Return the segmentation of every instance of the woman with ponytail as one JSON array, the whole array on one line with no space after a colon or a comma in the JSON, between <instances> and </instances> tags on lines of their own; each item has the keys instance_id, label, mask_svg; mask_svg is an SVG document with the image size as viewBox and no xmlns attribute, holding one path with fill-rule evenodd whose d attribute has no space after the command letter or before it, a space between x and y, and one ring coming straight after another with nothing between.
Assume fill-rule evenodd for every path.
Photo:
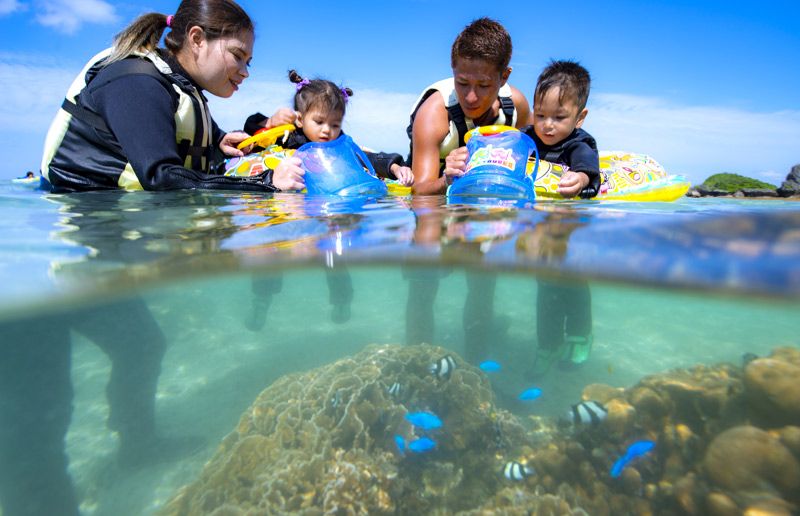
<instances>
[{"instance_id":1,"label":"woman with ponytail","mask_svg":"<svg viewBox=\"0 0 800 516\"><path fill-rule=\"evenodd\" d=\"M195 188L270 191L295 188L296 169L287 165L253 178L233 178L209 174L211 162L244 154L235 146L249 136L241 131L228 133L222 132L210 116L203 92L225 98L230 97L247 76L254 40L254 25L247 13L232 0L183 0L173 15L150 13L140 16L115 37L113 47L95 56L74 81L47 135L41 173L57 192L123 188L129 190L161 190ZM163 35L165 49L157 46Z\"/></svg>"}]
</instances>

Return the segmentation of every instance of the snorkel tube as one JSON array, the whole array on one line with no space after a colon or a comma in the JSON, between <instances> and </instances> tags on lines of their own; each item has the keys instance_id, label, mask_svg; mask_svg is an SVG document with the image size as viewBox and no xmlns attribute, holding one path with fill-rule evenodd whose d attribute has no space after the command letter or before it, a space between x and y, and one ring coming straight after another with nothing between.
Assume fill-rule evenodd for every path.
<instances>
[{"instance_id":1,"label":"snorkel tube","mask_svg":"<svg viewBox=\"0 0 800 516\"><path fill-rule=\"evenodd\" d=\"M388 193L387 185L378 178L372 166L364 152L357 146L349 136L343 135L335 140L328 142L315 142L304 144L292 156L301 159L301 166L306 172L304 177L307 194L316 194L346 196L361 195L380 195Z\"/></svg>"},{"instance_id":2,"label":"snorkel tube","mask_svg":"<svg viewBox=\"0 0 800 516\"><path fill-rule=\"evenodd\" d=\"M533 183L538 171L539 161L538 150L532 139L515 128L507 126L482 126L469 131L465 138L469 156L465 174L458 178L448 187L447 194L450 203L457 196L499 197L532 200L536 197ZM527 172L528 158L534 153L535 163L533 172L528 176Z\"/></svg>"}]
</instances>

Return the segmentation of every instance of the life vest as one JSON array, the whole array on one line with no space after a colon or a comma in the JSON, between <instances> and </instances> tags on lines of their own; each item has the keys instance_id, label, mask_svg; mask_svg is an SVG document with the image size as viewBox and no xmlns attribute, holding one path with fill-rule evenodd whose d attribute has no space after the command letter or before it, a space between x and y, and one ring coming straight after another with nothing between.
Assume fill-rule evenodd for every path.
<instances>
[{"instance_id":1,"label":"life vest","mask_svg":"<svg viewBox=\"0 0 800 516\"><path fill-rule=\"evenodd\" d=\"M458 101L455 89L455 79L451 77L432 84L424 91L415 104L410 115L410 123L406 130L410 140L409 156L407 163L411 166L413 155L413 139L412 135L414 120L421 105L434 93L439 92L442 96L449 114L449 131L440 145L440 170L444 165L444 160L451 151L464 145L464 137L468 131L475 128L473 120L466 117ZM507 125L516 128L517 118L517 113L513 102L511 86L506 83L499 89L498 98L500 105L498 116L490 125Z\"/></svg>"},{"instance_id":2,"label":"life vest","mask_svg":"<svg viewBox=\"0 0 800 516\"><path fill-rule=\"evenodd\" d=\"M103 68L102 63L112 50L108 49L92 58L73 82L47 134L42 162L42 174L55 187L69 189L123 188L129 190L143 190L142 186L131 165L104 119L87 104L88 100L81 94ZM167 85L175 102L176 142L184 167L207 173L212 145L213 123L204 96L187 78L175 72L156 52L134 52L114 66L113 73L105 73L101 79L106 83L125 75L142 74L152 76Z\"/></svg>"}]
</instances>

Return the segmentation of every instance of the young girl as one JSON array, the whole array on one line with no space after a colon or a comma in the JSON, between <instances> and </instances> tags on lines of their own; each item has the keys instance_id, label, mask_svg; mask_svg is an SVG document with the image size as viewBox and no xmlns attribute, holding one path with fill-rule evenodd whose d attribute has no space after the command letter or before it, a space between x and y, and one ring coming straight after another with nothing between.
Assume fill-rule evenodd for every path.
<instances>
[{"instance_id":1,"label":"young girl","mask_svg":"<svg viewBox=\"0 0 800 516\"><path fill-rule=\"evenodd\" d=\"M302 78L294 69L288 73L290 81L296 84L296 93L294 99L294 112L285 108L279 109L273 116L268 118L259 113L250 116L245 125L245 131L251 134L262 128L270 128L292 123L298 128L278 143L285 149L296 149L307 143L332 141L343 135L341 127L349 97L354 93L348 88L342 88L327 80ZM350 319L350 306L353 294L351 278L345 267L338 265L334 268L327 268L326 273L330 294L330 303L333 307L331 317L334 322L342 323ZM255 276L251 287L254 297L251 311L246 321L247 328L256 332L263 327L273 295L281 291L282 278L278 276ZM402 185L411 186L414 180L411 169L403 165L403 157L397 154L366 152L368 158L379 176L398 180ZM302 186L296 190L302 190L304 186L302 176L294 176Z\"/></svg>"},{"instance_id":2,"label":"young girl","mask_svg":"<svg viewBox=\"0 0 800 516\"><path fill-rule=\"evenodd\" d=\"M341 88L330 81L322 79L309 79L301 77L295 70L289 70L289 81L296 83L296 93L294 97L294 111L287 108L281 108L269 119L260 113L249 116L243 130L251 135L261 128L270 128L292 123L297 127L284 141L280 141L280 146L286 149L296 149L307 143L332 141L344 134L341 129L347 103L353 92L350 88ZM396 180L406 187L414 184L414 177L409 167L404 166L404 161L401 154L365 152L378 176Z\"/></svg>"}]
</instances>

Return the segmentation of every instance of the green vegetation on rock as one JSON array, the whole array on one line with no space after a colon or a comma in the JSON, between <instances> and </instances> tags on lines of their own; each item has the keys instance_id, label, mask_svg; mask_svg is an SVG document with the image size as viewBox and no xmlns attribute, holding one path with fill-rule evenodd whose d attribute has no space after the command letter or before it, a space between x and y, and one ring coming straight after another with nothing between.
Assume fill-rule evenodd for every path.
<instances>
[{"instance_id":1,"label":"green vegetation on rock","mask_svg":"<svg viewBox=\"0 0 800 516\"><path fill-rule=\"evenodd\" d=\"M721 173L713 175L706 179L701 186L706 189L711 190L717 190L733 192L740 191L744 189L763 189L776 190L775 186L758 180L732 173Z\"/></svg>"}]
</instances>

